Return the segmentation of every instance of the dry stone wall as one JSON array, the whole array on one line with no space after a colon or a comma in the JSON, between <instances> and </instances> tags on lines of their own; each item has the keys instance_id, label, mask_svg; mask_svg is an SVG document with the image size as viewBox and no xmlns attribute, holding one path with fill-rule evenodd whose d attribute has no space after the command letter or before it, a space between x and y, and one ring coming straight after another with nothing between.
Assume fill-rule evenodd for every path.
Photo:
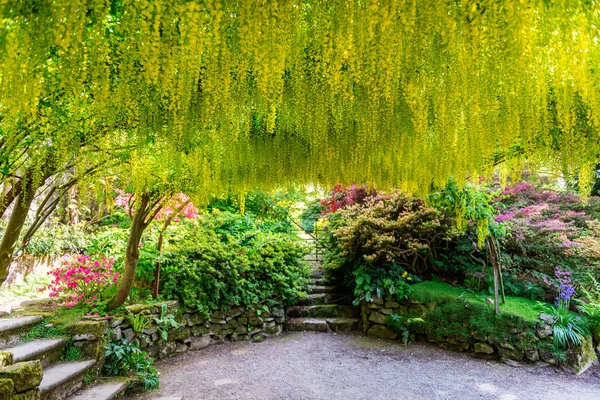
<instances>
[{"instance_id":1,"label":"dry stone wall","mask_svg":"<svg viewBox=\"0 0 600 400\"><path fill-rule=\"evenodd\" d=\"M161 305L135 305L126 308L131 315L141 315L149 323L140 331L136 332L131 318L125 315L114 317L108 320L109 334L109 339L116 340L123 338L135 342L153 358L160 359L183 353L189 350L197 350L215 344L223 343L227 341L235 342L246 341L259 342L270 336L277 336L282 333L285 320L284 308L282 304L262 304L251 310L241 307L236 307L226 311L217 311L208 318L196 311L182 308L175 302L168 302L168 313L173 314L180 327L168 329L167 341L161 338L161 332L162 326L155 320L161 317Z\"/></svg>"},{"instance_id":2,"label":"dry stone wall","mask_svg":"<svg viewBox=\"0 0 600 400\"><path fill-rule=\"evenodd\" d=\"M580 374L598 361L591 338L586 338L582 346L573 347L566 352L562 361L552 349L553 333L552 325L554 317L541 313L538 322L527 322L529 332L521 332L509 327L506 337L502 339L490 335L486 336L475 330L468 321L457 321L460 328L461 334L454 335L449 332L445 335L439 333L439 330L427 323L427 316L440 305L433 302L425 303L410 300L398 301L391 298L382 299L374 298L370 303L361 303L361 327L366 336L392 340L400 340L399 333L388 326L388 315L396 314L410 318L423 318L425 323L415 323L408 326L412 340L424 341L437 344L439 347L453 351L472 353L475 357L487 359L498 359L510 365L514 365L518 360L533 363L541 361L554 365L563 364L564 368L576 374Z\"/></svg>"}]
</instances>

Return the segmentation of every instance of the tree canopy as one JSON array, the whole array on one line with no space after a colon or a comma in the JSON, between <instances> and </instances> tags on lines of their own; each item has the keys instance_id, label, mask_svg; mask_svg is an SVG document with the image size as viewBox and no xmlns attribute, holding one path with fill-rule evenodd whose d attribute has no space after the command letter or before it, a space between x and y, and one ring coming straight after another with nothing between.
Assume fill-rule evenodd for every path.
<instances>
[{"instance_id":1,"label":"tree canopy","mask_svg":"<svg viewBox=\"0 0 600 400\"><path fill-rule=\"evenodd\" d=\"M48 126L56 133L51 142L70 144L72 132L102 134L108 144L114 138L140 148L156 143L185 156L191 179L205 191L219 191L226 187L270 186L288 182L363 182L420 193L447 182L447 178L486 175L500 162L505 170L518 170L523 161L540 163L578 175L582 192L591 189L593 168L600 153L600 43L600 5L596 0L526 1L502 0L393 0L387 1L349 0L262 1L82 0L24 1L8 0L0 3L0 127L4 144L16 143L25 128L41 133L39 148L44 149ZM45 115L45 104L60 100L61 114Z\"/></svg>"}]
</instances>

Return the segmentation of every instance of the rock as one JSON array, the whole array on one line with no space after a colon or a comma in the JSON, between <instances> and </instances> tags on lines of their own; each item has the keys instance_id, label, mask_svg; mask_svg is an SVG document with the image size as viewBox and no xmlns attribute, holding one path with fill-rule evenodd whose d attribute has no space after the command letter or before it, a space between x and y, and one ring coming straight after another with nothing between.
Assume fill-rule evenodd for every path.
<instances>
[{"instance_id":1,"label":"rock","mask_svg":"<svg viewBox=\"0 0 600 400\"><path fill-rule=\"evenodd\" d=\"M445 342L441 342L438 346L443 349L455 352L462 352L463 350L462 346L461 346L457 344L453 344Z\"/></svg>"},{"instance_id":2,"label":"rock","mask_svg":"<svg viewBox=\"0 0 600 400\"><path fill-rule=\"evenodd\" d=\"M583 339L581 345L577 346L572 346L567 352L567 361L564 368L576 375L579 375L592 366L598 364L598 359L593 344L592 338L588 336Z\"/></svg>"},{"instance_id":3,"label":"rock","mask_svg":"<svg viewBox=\"0 0 600 400\"><path fill-rule=\"evenodd\" d=\"M209 321L214 324L217 324L224 325L228 322L224 319L222 319L210 318Z\"/></svg>"},{"instance_id":4,"label":"rock","mask_svg":"<svg viewBox=\"0 0 600 400\"><path fill-rule=\"evenodd\" d=\"M74 335L73 340L75 341L79 341L86 340L84 341L92 340L96 340L96 336L92 334L88 333L84 333L82 334L78 334Z\"/></svg>"},{"instance_id":5,"label":"rock","mask_svg":"<svg viewBox=\"0 0 600 400\"><path fill-rule=\"evenodd\" d=\"M201 325L196 325L192 327L191 330L192 335L196 336L205 335L209 333L209 329Z\"/></svg>"},{"instance_id":6,"label":"rock","mask_svg":"<svg viewBox=\"0 0 600 400\"><path fill-rule=\"evenodd\" d=\"M540 315L539 313L539 319L543 321L544 321L544 323L548 325L552 325L556 319L554 316L545 313L541 313Z\"/></svg>"},{"instance_id":7,"label":"rock","mask_svg":"<svg viewBox=\"0 0 600 400\"><path fill-rule=\"evenodd\" d=\"M206 347L210 345L211 341L211 340L210 336L202 336L198 337L195 337L191 338L190 347L190 349L195 350L201 349Z\"/></svg>"},{"instance_id":8,"label":"rock","mask_svg":"<svg viewBox=\"0 0 600 400\"><path fill-rule=\"evenodd\" d=\"M394 311L391 309L387 308L383 308L378 311L383 314L388 315L392 314Z\"/></svg>"},{"instance_id":9,"label":"rock","mask_svg":"<svg viewBox=\"0 0 600 400\"><path fill-rule=\"evenodd\" d=\"M396 308L400 306L400 303L399 303L395 301L386 301L384 305L386 309L387 308L392 308L390 309Z\"/></svg>"},{"instance_id":10,"label":"rock","mask_svg":"<svg viewBox=\"0 0 600 400\"><path fill-rule=\"evenodd\" d=\"M446 340L446 342L451 344L458 345L459 343L457 339L453 337L447 337Z\"/></svg>"},{"instance_id":11,"label":"rock","mask_svg":"<svg viewBox=\"0 0 600 400\"><path fill-rule=\"evenodd\" d=\"M133 339L135 335L133 329L126 329L122 331L122 333L123 337L129 342L131 342Z\"/></svg>"},{"instance_id":12,"label":"rock","mask_svg":"<svg viewBox=\"0 0 600 400\"><path fill-rule=\"evenodd\" d=\"M13 364L14 362L13 358L13 354L9 352L1 351L0 352L0 367L8 366Z\"/></svg>"},{"instance_id":13,"label":"rock","mask_svg":"<svg viewBox=\"0 0 600 400\"><path fill-rule=\"evenodd\" d=\"M178 353L183 353L187 351L188 350L188 346L186 344L182 343L178 343L175 348L175 352Z\"/></svg>"},{"instance_id":14,"label":"rock","mask_svg":"<svg viewBox=\"0 0 600 400\"><path fill-rule=\"evenodd\" d=\"M157 328L155 327L148 327L150 328L143 329L142 332L147 335L151 336L153 334L157 332Z\"/></svg>"},{"instance_id":15,"label":"rock","mask_svg":"<svg viewBox=\"0 0 600 400\"><path fill-rule=\"evenodd\" d=\"M398 334L386 326L382 325L373 325L367 332L367 336L385 339L393 340L398 338Z\"/></svg>"},{"instance_id":16,"label":"rock","mask_svg":"<svg viewBox=\"0 0 600 400\"><path fill-rule=\"evenodd\" d=\"M200 325L204 323L205 319L203 315L198 313L192 313L194 314L189 314L186 318L188 327L189 326Z\"/></svg>"},{"instance_id":17,"label":"rock","mask_svg":"<svg viewBox=\"0 0 600 400\"><path fill-rule=\"evenodd\" d=\"M546 338L552 335L553 334L553 330L552 327L546 325L544 328L540 329L537 330L537 336L542 339Z\"/></svg>"},{"instance_id":18,"label":"rock","mask_svg":"<svg viewBox=\"0 0 600 400\"><path fill-rule=\"evenodd\" d=\"M426 316L428 310L427 309L424 305L420 304L414 304L409 307L408 313L416 317L423 318Z\"/></svg>"},{"instance_id":19,"label":"rock","mask_svg":"<svg viewBox=\"0 0 600 400\"><path fill-rule=\"evenodd\" d=\"M519 361L523 360L524 356L524 355L523 351L514 349L509 349L501 347L498 349L498 353L501 358L505 358Z\"/></svg>"},{"instance_id":20,"label":"rock","mask_svg":"<svg viewBox=\"0 0 600 400\"><path fill-rule=\"evenodd\" d=\"M38 388L34 388L22 393L17 394L13 395L12 400L39 400L40 398L40 392Z\"/></svg>"},{"instance_id":21,"label":"rock","mask_svg":"<svg viewBox=\"0 0 600 400\"><path fill-rule=\"evenodd\" d=\"M42 367L39 360L33 360L35 361L20 362L0 369L0 379L9 379L13 381L14 389L15 393L19 393L38 387L42 378Z\"/></svg>"},{"instance_id":22,"label":"rock","mask_svg":"<svg viewBox=\"0 0 600 400\"><path fill-rule=\"evenodd\" d=\"M500 361L503 363L511 367L518 367L519 365L517 362L511 359L502 357L501 356Z\"/></svg>"},{"instance_id":23,"label":"rock","mask_svg":"<svg viewBox=\"0 0 600 400\"><path fill-rule=\"evenodd\" d=\"M2 378L0 380L0 399L11 399L13 394L14 389L14 385L12 379Z\"/></svg>"},{"instance_id":24,"label":"rock","mask_svg":"<svg viewBox=\"0 0 600 400\"><path fill-rule=\"evenodd\" d=\"M237 321L239 325L247 325L248 323L248 318L243 317L239 317Z\"/></svg>"},{"instance_id":25,"label":"rock","mask_svg":"<svg viewBox=\"0 0 600 400\"><path fill-rule=\"evenodd\" d=\"M265 340L265 336L262 334L257 334L253 336L252 337L252 341L255 342L261 342Z\"/></svg>"},{"instance_id":26,"label":"rock","mask_svg":"<svg viewBox=\"0 0 600 400\"><path fill-rule=\"evenodd\" d=\"M369 317L369 321L373 322L377 324L385 325L386 323L386 315L383 314L379 312L373 312Z\"/></svg>"},{"instance_id":27,"label":"rock","mask_svg":"<svg viewBox=\"0 0 600 400\"><path fill-rule=\"evenodd\" d=\"M272 316L278 318L283 318L285 315L284 309L274 308L272 310Z\"/></svg>"},{"instance_id":28,"label":"rock","mask_svg":"<svg viewBox=\"0 0 600 400\"><path fill-rule=\"evenodd\" d=\"M123 336L122 333L121 328L122 327L118 326L117 327L113 329L113 335L114 339L119 341L121 340Z\"/></svg>"},{"instance_id":29,"label":"rock","mask_svg":"<svg viewBox=\"0 0 600 400\"><path fill-rule=\"evenodd\" d=\"M544 352L540 352L540 358L545 362L551 365L557 365L559 364L559 360L557 356L553 353L548 351Z\"/></svg>"},{"instance_id":30,"label":"rock","mask_svg":"<svg viewBox=\"0 0 600 400\"><path fill-rule=\"evenodd\" d=\"M281 334L283 330L281 325L276 325L266 329L266 333L273 336L277 336Z\"/></svg>"},{"instance_id":31,"label":"rock","mask_svg":"<svg viewBox=\"0 0 600 400\"><path fill-rule=\"evenodd\" d=\"M437 306L437 304L433 302L430 302L426 304L426 306L429 311L433 311Z\"/></svg>"},{"instance_id":32,"label":"rock","mask_svg":"<svg viewBox=\"0 0 600 400\"><path fill-rule=\"evenodd\" d=\"M157 356L161 359L168 357L175 352L177 345L174 341L169 341L162 343L160 346L160 350Z\"/></svg>"},{"instance_id":33,"label":"rock","mask_svg":"<svg viewBox=\"0 0 600 400\"><path fill-rule=\"evenodd\" d=\"M115 328L119 326L123 323L124 319L122 318L111 317L109 321L109 327L111 328Z\"/></svg>"},{"instance_id":34,"label":"rock","mask_svg":"<svg viewBox=\"0 0 600 400\"><path fill-rule=\"evenodd\" d=\"M474 349L476 353L489 354L493 354L494 352L494 348L490 345L486 343L483 343L479 342L474 344Z\"/></svg>"},{"instance_id":35,"label":"rock","mask_svg":"<svg viewBox=\"0 0 600 400\"><path fill-rule=\"evenodd\" d=\"M190 328L184 327L186 328L182 328L169 330L168 335L168 340L183 340L188 338L191 336L191 332Z\"/></svg>"},{"instance_id":36,"label":"rock","mask_svg":"<svg viewBox=\"0 0 600 400\"><path fill-rule=\"evenodd\" d=\"M532 349L534 350L526 350L525 353L526 359L533 362L536 362L540 360L539 353L537 349Z\"/></svg>"},{"instance_id":37,"label":"rock","mask_svg":"<svg viewBox=\"0 0 600 400\"><path fill-rule=\"evenodd\" d=\"M108 324L107 320L91 320L81 321L74 324L69 328L70 333L74 335L86 335L93 336L96 338L103 338L106 333L108 328Z\"/></svg>"}]
</instances>

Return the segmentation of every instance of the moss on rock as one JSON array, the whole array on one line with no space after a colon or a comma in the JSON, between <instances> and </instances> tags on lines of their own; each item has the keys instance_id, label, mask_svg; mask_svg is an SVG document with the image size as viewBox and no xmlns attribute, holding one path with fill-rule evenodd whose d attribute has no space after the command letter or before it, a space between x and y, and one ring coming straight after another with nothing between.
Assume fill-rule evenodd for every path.
<instances>
[{"instance_id":1,"label":"moss on rock","mask_svg":"<svg viewBox=\"0 0 600 400\"><path fill-rule=\"evenodd\" d=\"M42 378L42 368L39 360L34 361L20 362L0 369L0 379L4 378L12 380L14 385L14 392L19 393L38 387Z\"/></svg>"}]
</instances>

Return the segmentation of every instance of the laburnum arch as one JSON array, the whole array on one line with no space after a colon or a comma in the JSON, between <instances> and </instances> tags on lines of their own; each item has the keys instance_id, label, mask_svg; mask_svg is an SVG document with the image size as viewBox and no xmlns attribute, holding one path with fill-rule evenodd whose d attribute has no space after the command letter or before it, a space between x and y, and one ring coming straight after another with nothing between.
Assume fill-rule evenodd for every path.
<instances>
[{"instance_id":1,"label":"laburnum arch","mask_svg":"<svg viewBox=\"0 0 600 400\"><path fill-rule=\"evenodd\" d=\"M393 187L420 194L446 183L449 177L489 176L498 165L503 172L519 171L523 162L536 163L577 176L582 193L588 192L600 151L600 43L600 3L595 0L329 0L281 1L237 0L82 0L24 1L8 0L0 3L0 165L7 182L16 158L25 159L31 175L21 180L37 183L64 164L85 165L100 153L121 161L134 188L141 192L152 186L150 173L164 168L158 179L187 190L205 193L256 186L269 187L285 182L367 182L376 186ZM160 146L161 162L148 162L148 149Z\"/></svg>"}]
</instances>

